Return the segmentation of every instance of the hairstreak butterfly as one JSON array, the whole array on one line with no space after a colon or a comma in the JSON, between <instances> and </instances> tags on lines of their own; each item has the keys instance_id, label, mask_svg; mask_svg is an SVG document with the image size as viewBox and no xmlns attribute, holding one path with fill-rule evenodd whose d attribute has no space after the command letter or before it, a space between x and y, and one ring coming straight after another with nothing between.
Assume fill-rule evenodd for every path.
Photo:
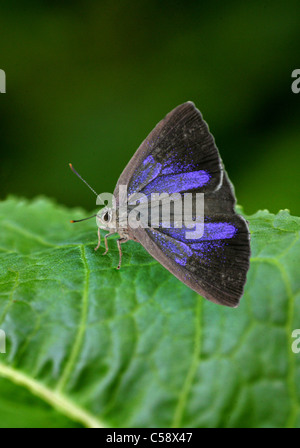
<instances>
[{"instance_id":1,"label":"hairstreak butterfly","mask_svg":"<svg viewBox=\"0 0 300 448\"><path fill-rule=\"evenodd\" d=\"M234 208L236 201L234 191L226 173L213 137L204 121L200 112L192 102L186 102L173 110L161 121L157 125L140 146L120 176L114 192L116 202L114 207L104 207L97 215L99 241L96 250L100 245L100 228L110 231L105 236L106 254L108 250L107 237L117 232L120 237L117 241L120 256L119 269L122 255L121 245L130 239L140 243L154 258L185 284L204 297L216 303L236 308L242 295L249 267L250 249L250 236L246 220L236 213ZM176 209L176 201L184 203L185 198L191 199L189 212L192 213L192 222L202 223L201 232L197 235L190 236L184 217L185 206ZM167 226L162 211L164 200L154 201L153 195L164 193L176 195L169 208L170 222ZM137 226L128 225L128 217L135 205L139 204L139 218L143 225ZM197 193L204 197L201 217L197 215ZM149 200L143 209L141 197ZM155 225L151 219L154 215L157 211ZM74 172L80 177L71 165ZM149 204L155 205L149 208Z\"/></svg>"}]
</instances>

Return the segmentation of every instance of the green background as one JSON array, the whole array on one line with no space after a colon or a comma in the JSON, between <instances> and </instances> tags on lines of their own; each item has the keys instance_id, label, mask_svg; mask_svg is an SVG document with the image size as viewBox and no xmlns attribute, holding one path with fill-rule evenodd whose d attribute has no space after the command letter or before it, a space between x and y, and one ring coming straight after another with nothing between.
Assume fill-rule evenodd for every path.
<instances>
[{"instance_id":1,"label":"green background","mask_svg":"<svg viewBox=\"0 0 300 448\"><path fill-rule=\"evenodd\" d=\"M203 2L197 1L12 1L0 4L0 68L6 71L8 93L0 95L0 200L10 194L32 198L43 195L70 207L79 206L83 209L61 208L44 199L31 202L13 200L0 203L0 319L0 326L8 333L8 355L0 359L0 426L50 427L87 426L86 421L56 409L55 388L65 368L70 377L62 390L67 404L81 408L112 426L169 426L172 421L178 426L223 427L300 426L299 358L291 352L291 331L299 326L299 220L283 212L275 216L262 211L249 219L252 236L252 260L244 297L240 307L233 311L203 300L156 263L139 245L132 242L125 245L124 270L116 271L118 253L112 241L107 257L102 257L103 247L95 255L96 233L94 221L71 227L69 219L78 219L96 207L94 195L69 171L68 162L72 163L97 192L112 192L120 174L138 146L161 118L180 103L191 99L201 111L215 138L239 202L248 216L261 208L277 213L279 209L290 209L292 215L300 215L299 190L300 96L291 92L292 71L299 68L300 1ZM30 378L45 386L50 398L30 390ZM57 371L51 369L52 358L57 361L56 342L64 353ZM61 342L62 329L66 331L65 346ZM106 334L111 335L112 345L105 343ZM19 381L16 375L20 372L28 376ZM86 255L85 267L80 257L84 251Z\"/></svg>"},{"instance_id":2,"label":"green background","mask_svg":"<svg viewBox=\"0 0 300 448\"><path fill-rule=\"evenodd\" d=\"M0 2L0 68L7 72L7 93L0 95L1 199L9 193L30 197L44 194L68 205L80 205L89 210L95 209L95 198L68 169L68 162L72 163L97 192L112 192L120 174L138 146L159 120L174 107L187 100L194 101L208 123L215 138L230 177L235 186L237 198L247 214L266 208L273 212L286 207L295 215L300 213L298 195L300 95L291 92L291 72L299 67L300 1L231 1L227 2L175 1L20 1Z\"/></svg>"}]
</instances>

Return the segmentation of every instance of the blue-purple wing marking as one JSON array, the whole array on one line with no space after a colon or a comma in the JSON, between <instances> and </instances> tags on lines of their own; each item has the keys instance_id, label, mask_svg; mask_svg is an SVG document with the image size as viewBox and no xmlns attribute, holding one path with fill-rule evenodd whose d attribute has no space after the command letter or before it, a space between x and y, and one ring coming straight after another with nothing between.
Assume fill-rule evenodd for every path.
<instances>
[{"instance_id":1,"label":"blue-purple wing marking","mask_svg":"<svg viewBox=\"0 0 300 448\"><path fill-rule=\"evenodd\" d=\"M119 185L127 185L129 196L134 193L143 193L150 197L151 193L204 193L204 234L197 240L186 239L186 228L147 228L129 229L129 236L143 245L149 253L178 278L201 295L214 302L229 306L237 306L242 295L249 266L250 249L249 232L246 221L234 212L235 195L224 168L213 138L199 111L195 107L193 103L189 102L179 106L167 115L153 130L139 148L123 172L116 187L115 194L117 194Z\"/></svg>"}]
</instances>

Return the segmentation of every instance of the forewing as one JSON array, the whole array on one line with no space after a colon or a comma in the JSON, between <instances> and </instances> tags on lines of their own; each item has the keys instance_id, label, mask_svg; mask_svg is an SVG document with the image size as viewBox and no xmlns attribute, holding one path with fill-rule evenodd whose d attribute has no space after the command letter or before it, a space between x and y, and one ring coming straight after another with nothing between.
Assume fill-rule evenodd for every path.
<instances>
[{"instance_id":1,"label":"forewing","mask_svg":"<svg viewBox=\"0 0 300 448\"><path fill-rule=\"evenodd\" d=\"M178 191L199 191L206 192L213 191L222 184L223 174L222 164L213 138L208 129L207 125L202 118L200 111L196 108L192 102L186 102L176 108L160 121L140 146L124 170L118 181L115 191L117 194L119 185L127 185L129 194L140 192L149 194L153 191L164 191L171 193L176 187Z\"/></svg>"}]
</instances>

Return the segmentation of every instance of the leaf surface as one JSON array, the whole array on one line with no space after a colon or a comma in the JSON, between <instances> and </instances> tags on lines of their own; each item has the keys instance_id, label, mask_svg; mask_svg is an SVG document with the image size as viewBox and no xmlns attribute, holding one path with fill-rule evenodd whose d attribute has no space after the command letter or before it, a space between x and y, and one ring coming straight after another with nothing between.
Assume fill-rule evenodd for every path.
<instances>
[{"instance_id":1,"label":"leaf surface","mask_svg":"<svg viewBox=\"0 0 300 448\"><path fill-rule=\"evenodd\" d=\"M71 226L69 220L86 216L85 211L63 208L44 198L29 201L10 198L0 204L0 328L6 332L6 353L0 354L0 426L5 427L70 427L74 426L151 427L300 427L300 355L292 351L292 331L300 327L300 244L299 239L300 219L283 210L276 215L262 210L248 217L251 233L252 259L244 296L238 309L225 308L206 301L188 288L157 263L138 243L130 242L123 246L123 267L117 271L118 253L114 236L109 241L110 252L103 258L103 245L96 254L93 247L97 244L96 225L93 220Z\"/></svg>"}]
</instances>

